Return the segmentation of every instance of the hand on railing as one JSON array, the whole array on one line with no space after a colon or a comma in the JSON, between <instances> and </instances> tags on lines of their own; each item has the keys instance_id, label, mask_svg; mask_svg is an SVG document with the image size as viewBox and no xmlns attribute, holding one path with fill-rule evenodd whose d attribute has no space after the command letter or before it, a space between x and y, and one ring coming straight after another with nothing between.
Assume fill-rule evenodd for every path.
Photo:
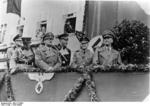
<instances>
[{"instance_id":1,"label":"hand on railing","mask_svg":"<svg viewBox=\"0 0 150 106\"><path fill-rule=\"evenodd\" d=\"M72 72L85 73L100 72L131 72L136 71L147 72L149 71L149 67L143 66L134 65L128 64L130 65L119 65L121 66L117 65L109 66L97 65L83 66L85 67L81 66L76 68L70 67L72 66L63 67L59 67L55 68L55 69L51 67L50 69L49 67L49 71L45 71L39 68L36 68L30 65L27 65L17 66L9 71L11 72L9 73L13 74L19 72L40 72L44 73L42 72L47 73L58 73L65 72L63 73Z\"/></svg>"}]
</instances>

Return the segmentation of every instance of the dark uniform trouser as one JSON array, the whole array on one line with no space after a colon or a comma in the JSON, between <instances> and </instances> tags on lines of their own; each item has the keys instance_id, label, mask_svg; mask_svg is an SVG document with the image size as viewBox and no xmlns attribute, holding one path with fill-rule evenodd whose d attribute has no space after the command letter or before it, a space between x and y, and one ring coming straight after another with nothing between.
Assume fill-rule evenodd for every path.
<instances>
[{"instance_id":1,"label":"dark uniform trouser","mask_svg":"<svg viewBox=\"0 0 150 106\"><path fill-rule=\"evenodd\" d=\"M82 89L85 84L89 92L90 100L93 101L99 101L101 100L97 97L96 92L96 88L95 83L92 79L92 75L91 75L87 73L86 74L82 74L84 75L78 79L74 86L66 96L64 100L65 101L74 101L79 94L82 90Z\"/></svg>"}]
</instances>

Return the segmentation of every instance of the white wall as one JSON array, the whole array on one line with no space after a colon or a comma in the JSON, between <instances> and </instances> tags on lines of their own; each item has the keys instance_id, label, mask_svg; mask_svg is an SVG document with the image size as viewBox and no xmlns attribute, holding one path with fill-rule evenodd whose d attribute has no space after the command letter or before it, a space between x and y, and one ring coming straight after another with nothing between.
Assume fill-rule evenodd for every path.
<instances>
[{"instance_id":1,"label":"white wall","mask_svg":"<svg viewBox=\"0 0 150 106\"><path fill-rule=\"evenodd\" d=\"M0 25L3 24L7 24L6 35L5 33L4 39L4 43L8 43L12 40L13 36L17 35L16 34L16 29L18 22L19 16L15 14L9 13L7 15L6 10L7 6L7 2L6 1L8 0L0 0Z\"/></svg>"},{"instance_id":2,"label":"white wall","mask_svg":"<svg viewBox=\"0 0 150 106\"><path fill-rule=\"evenodd\" d=\"M4 23L7 23L8 27L7 28L7 33L4 39L4 42L8 43L13 40L11 39L17 34L16 30L17 32L16 28L18 24L18 20L21 19L21 24L24 24L24 31L23 36L27 36L34 37L36 32L37 27L37 23L38 21L47 20L48 22L47 31L51 31L52 32L56 35L62 33L64 28L64 21L65 23L64 15L70 13L76 13L77 17L76 22L77 20L76 29L81 32L82 28L84 14L84 10L85 0L66 0L68 1L62 0L22 0L21 16L23 16L20 19L18 15L10 13L7 14L6 12L7 2L3 3L2 2L7 0L0 0L0 25ZM25 17L25 21L22 21L22 18Z\"/></svg>"},{"instance_id":3,"label":"white wall","mask_svg":"<svg viewBox=\"0 0 150 106\"><path fill-rule=\"evenodd\" d=\"M73 13L75 12L77 16L77 22L76 29L81 31L82 29L83 20L84 10L85 1L62 1L44 0L23 0L22 3L22 16L26 18L25 23L24 35L22 36L30 36L34 37L35 35L36 30L37 26L37 22L39 21L46 20L48 21L47 31L49 32L50 31L54 33L56 35L62 33L63 33L64 26L65 20L64 15L69 13Z\"/></svg>"}]
</instances>

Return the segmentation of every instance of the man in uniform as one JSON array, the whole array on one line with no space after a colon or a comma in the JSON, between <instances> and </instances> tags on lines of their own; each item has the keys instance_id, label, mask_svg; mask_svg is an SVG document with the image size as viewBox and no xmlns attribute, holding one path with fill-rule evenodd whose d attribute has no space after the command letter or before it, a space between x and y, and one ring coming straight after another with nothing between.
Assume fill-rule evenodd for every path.
<instances>
[{"instance_id":1,"label":"man in uniform","mask_svg":"<svg viewBox=\"0 0 150 106\"><path fill-rule=\"evenodd\" d=\"M57 47L60 53L62 62L62 66L68 66L70 64L71 54L71 50L67 48L68 40L68 34L62 34L58 36L58 38L60 42L60 43Z\"/></svg>"},{"instance_id":2,"label":"man in uniform","mask_svg":"<svg viewBox=\"0 0 150 106\"><path fill-rule=\"evenodd\" d=\"M34 64L34 53L31 47L30 48L31 38L29 37L22 37L23 45L21 48L22 49L16 49L14 53L14 58L13 58L16 65L17 66L15 67L20 69L25 67L23 66L33 66ZM11 71L12 74L15 70L12 70L14 71Z\"/></svg>"},{"instance_id":3,"label":"man in uniform","mask_svg":"<svg viewBox=\"0 0 150 106\"><path fill-rule=\"evenodd\" d=\"M17 60L27 65L33 65L34 63L34 53L30 45L31 43L31 37L22 37L22 38L23 43L22 52L19 59Z\"/></svg>"},{"instance_id":4,"label":"man in uniform","mask_svg":"<svg viewBox=\"0 0 150 106\"><path fill-rule=\"evenodd\" d=\"M8 45L7 50L7 60L8 58L7 64L8 68L12 67L10 65L10 61L12 57L15 50L15 44L12 42Z\"/></svg>"},{"instance_id":5,"label":"man in uniform","mask_svg":"<svg viewBox=\"0 0 150 106\"><path fill-rule=\"evenodd\" d=\"M7 58L10 59L13 53L14 47L15 45L12 41L7 47Z\"/></svg>"},{"instance_id":6,"label":"man in uniform","mask_svg":"<svg viewBox=\"0 0 150 106\"><path fill-rule=\"evenodd\" d=\"M74 68L79 68L83 69L83 76L81 77L85 80L81 80L83 81L79 83L85 84L88 89L90 97L91 97L91 101L99 101L99 100L96 94L96 90L95 83L92 78L92 75L85 70L84 69L88 69L88 67L90 67L92 65L93 55L91 51L87 49L89 40L87 37L82 37L80 40L80 50L78 50L74 53L73 60L72 64L70 65ZM64 100L67 101L67 99Z\"/></svg>"},{"instance_id":7,"label":"man in uniform","mask_svg":"<svg viewBox=\"0 0 150 106\"><path fill-rule=\"evenodd\" d=\"M100 47L96 48L96 50L94 54L93 63L97 65L101 65L103 67L108 66L110 67L116 65L123 65L121 59L120 53L116 50L113 49L112 45L114 37L114 36L113 32L109 30L105 30L102 35L104 40L103 41L102 47Z\"/></svg>"},{"instance_id":8,"label":"man in uniform","mask_svg":"<svg viewBox=\"0 0 150 106\"><path fill-rule=\"evenodd\" d=\"M16 67L16 59L17 57L16 52L21 52L21 48L23 44L22 45L22 40L20 35L16 35L13 39L14 43L15 43L13 47L12 45L12 47L8 49L7 54L9 61L9 68L11 71L11 72L15 71Z\"/></svg>"},{"instance_id":9,"label":"man in uniform","mask_svg":"<svg viewBox=\"0 0 150 106\"><path fill-rule=\"evenodd\" d=\"M75 68L79 67L84 68L82 67L88 66L92 64L93 55L91 51L87 49L89 40L87 37L84 37L80 39L80 50L78 50L74 53L73 60L71 66Z\"/></svg>"},{"instance_id":10,"label":"man in uniform","mask_svg":"<svg viewBox=\"0 0 150 106\"><path fill-rule=\"evenodd\" d=\"M35 56L35 62L37 66L38 67L43 70L46 71L50 71L56 68L61 66L61 61L59 53L54 47L52 44L52 42L54 38L54 37L53 33L49 32L50 33L45 33L47 34L43 37L43 41L41 45L40 44L36 51Z\"/></svg>"},{"instance_id":11,"label":"man in uniform","mask_svg":"<svg viewBox=\"0 0 150 106\"><path fill-rule=\"evenodd\" d=\"M15 42L15 46L16 50L18 47L20 49L23 45L22 41L22 37L18 34L13 38L14 44Z\"/></svg>"}]
</instances>

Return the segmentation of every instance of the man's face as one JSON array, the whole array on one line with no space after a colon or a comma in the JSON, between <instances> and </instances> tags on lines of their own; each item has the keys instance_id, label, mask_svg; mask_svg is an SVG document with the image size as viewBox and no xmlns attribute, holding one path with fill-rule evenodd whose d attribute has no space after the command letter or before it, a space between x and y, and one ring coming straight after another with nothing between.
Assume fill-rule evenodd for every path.
<instances>
[{"instance_id":1,"label":"man's face","mask_svg":"<svg viewBox=\"0 0 150 106\"><path fill-rule=\"evenodd\" d=\"M51 38L46 38L44 41L45 44L48 45L52 45L52 43L53 39Z\"/></svg>"},{"instance_id":2,"label":"man's face","mask_svg":"<svg viewBox=\"0 0 150 106\"><path fill-rule=\"evenodd\" d=\"M113 43L113 41L112 37L108 36L109 37L105 37L103 42L105 45L109 45Z\"/></svg>"},{"instance_id":3,"label":"man's face","mask_svg":"<svg viewBox=\"0 0 150 106\"><path fill-rule=\"evenodd\" d=\"M80 44L81 49L85 50L86 48L87 50L88 44L87 42L81 42L81 46Z\"/></svg>"},{"instance_id":4,"label":"man's face","mask_svg":"<svg viewBox=\"0 0 150 106\"><path fill-rule=\"evenodd\" d=\"M17 46L22 46L23 44L22 40L16 40L15 43Z\"/></svg>"},{"instance_id":5,"label":"man's face","mask_svg":"<svg viewBox=\"0 0 150 106\"><path fill-rule=\"evenodd\" d=\"M23 45L29 47L31 43L31 41L26 41L22 43L25 44Z\"/></svg>"},{"instance_id":6,"label":"man's face","mask_svg":"<svg viewBox=\"0 0 150 106\"><path fill-rule=\"evenodd\" d=\"M63 47L67 47L68 43L68 37L66 37L61 39L60 38L60 43Z\"/></svg>"}]
</instances>

